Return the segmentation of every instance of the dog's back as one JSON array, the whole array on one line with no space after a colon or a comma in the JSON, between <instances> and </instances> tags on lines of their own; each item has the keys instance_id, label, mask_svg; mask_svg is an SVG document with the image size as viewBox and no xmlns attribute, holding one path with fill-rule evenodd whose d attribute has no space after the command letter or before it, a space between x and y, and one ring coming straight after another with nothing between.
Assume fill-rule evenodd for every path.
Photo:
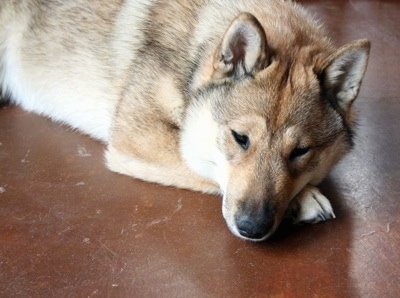
<instances>
[{"instance_id":1,"label":"dog's back","mask_svg":"<svg viewBox=\"0 0 400 298\"><path fill-rule=\"evenodd\" d=\"M118 81L115 75L115 68L113 54L110 44L113 32L113 24L120 8L113 0L111 5L108 1L17 1L5 0L0 2L0 87L5 97L10 97L12 102L19 104L27 110L36 112L66 123L99 139L106 141L109 137L109 132L119 95Z\"/></svg>"}]
</instances>

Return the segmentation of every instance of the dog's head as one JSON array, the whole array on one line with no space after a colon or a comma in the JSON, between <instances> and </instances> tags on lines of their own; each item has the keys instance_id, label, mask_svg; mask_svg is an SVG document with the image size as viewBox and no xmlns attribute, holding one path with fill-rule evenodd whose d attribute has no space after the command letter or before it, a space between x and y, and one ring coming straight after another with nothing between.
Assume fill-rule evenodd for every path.
<instances>
[{"instance_id":1,"label":"dog's head","mask_svg":"<svg viewBox=\"0 0 400 298\"><path fill-rule=\"evenodd\" d=\"M317 44L302 45L289 54L268 46L265 31L254 16L244 13L234 20L225 34L213 58L213 72L208 83L202 87L188 110L182 138L182 153L186 161L193 170L219 183L223 197L223 213L230 230L239 237L256 241L264 240L274 232L281 221L290 202L305 185L319 183L331 168L352 146L352 130L353 120L351 106L358 93L367 63L370 44L364 40L353 42L335 52Z\"/></svg>"}]
</instances>

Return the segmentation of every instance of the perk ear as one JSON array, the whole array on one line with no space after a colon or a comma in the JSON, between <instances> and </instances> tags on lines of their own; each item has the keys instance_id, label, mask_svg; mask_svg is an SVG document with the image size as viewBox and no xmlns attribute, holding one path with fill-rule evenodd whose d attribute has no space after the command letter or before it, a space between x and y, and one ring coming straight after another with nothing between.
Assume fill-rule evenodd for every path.
<instances>
[{"instance_id":1,"label":"perk ear","mask_svg":"<svg viewBox=\"0 0 400 298\"><path fill-rule=\"evenodd\" d=\"M322 74L322 82L324 90L333 105L340 108L344 113L348 110L358 94L363 77L367 66L370 47L370 42L367 40L357 40L341 48L327 59L324 64Z\"/></svg>"},{"instance_id":2,"label":"perk ear","mask_svg":"<svg viewBox=\"0 0 400 298\"><path fill-rule=\"evenodd\" d=\"M214 70L213 78L219 79L229 77L240 77L246 75L253 74L262 69L265 68L267 61L267 42L264 30L258 20L251 13L242 13L233 20L225 34L222 41L217 50L214 56Z\"/></svg>"}]
</instances>

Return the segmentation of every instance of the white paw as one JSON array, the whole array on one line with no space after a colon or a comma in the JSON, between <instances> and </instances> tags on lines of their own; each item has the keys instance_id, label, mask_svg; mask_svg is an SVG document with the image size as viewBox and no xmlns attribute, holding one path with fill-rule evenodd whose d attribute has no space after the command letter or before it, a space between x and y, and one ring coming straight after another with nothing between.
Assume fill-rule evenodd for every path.
<instances>
[{"instance_id":1,"label":"white paw","mask_svg":"<svg viewBox=\"0 0 400 298\"><path fill-rule=\"evenodd\" d=\"M320 192L318 188L311 186L307 186L294 198L289 207L289 211L292 215L295 224L299 224L308 223L314 224L319 222L328 220L336 217L334 213L331 205L328 199Z\"/></svg>"}]
</instances>

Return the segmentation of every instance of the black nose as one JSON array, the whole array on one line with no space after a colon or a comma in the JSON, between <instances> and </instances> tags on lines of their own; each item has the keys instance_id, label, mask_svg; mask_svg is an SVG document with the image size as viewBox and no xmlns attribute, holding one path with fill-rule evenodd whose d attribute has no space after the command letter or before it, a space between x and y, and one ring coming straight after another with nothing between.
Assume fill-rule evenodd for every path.
<instances>
[{"instance_id":1,"label":"black nose","mask_svg":"<svg viewBox=\"0 0 400 298\"><path fill-rule=\"evenodd\" d=\"M241 235L247 238L256 240L264 238L270 231L273 227L274 223L274 218L272 209L267 207L257 209L259 208L251 208L254 210L249 210L250 208L242 208L239 213L235 217L236 225L238 230Z\"/></svg>"},{"instance_id":2,"label":"black nose","mask_svg":"<svg viewBox=\"0 0 400 298\"><path fill-rule=\"evenodd\" d=\"M247 238L254 239L260 239L266 236L272 227L273 225L273 221L269 220L265 220L260 222L251 218L247 216L240 216L236 218L236 223L239 233L243 236Z\"/></svg>"}]
</instances>

